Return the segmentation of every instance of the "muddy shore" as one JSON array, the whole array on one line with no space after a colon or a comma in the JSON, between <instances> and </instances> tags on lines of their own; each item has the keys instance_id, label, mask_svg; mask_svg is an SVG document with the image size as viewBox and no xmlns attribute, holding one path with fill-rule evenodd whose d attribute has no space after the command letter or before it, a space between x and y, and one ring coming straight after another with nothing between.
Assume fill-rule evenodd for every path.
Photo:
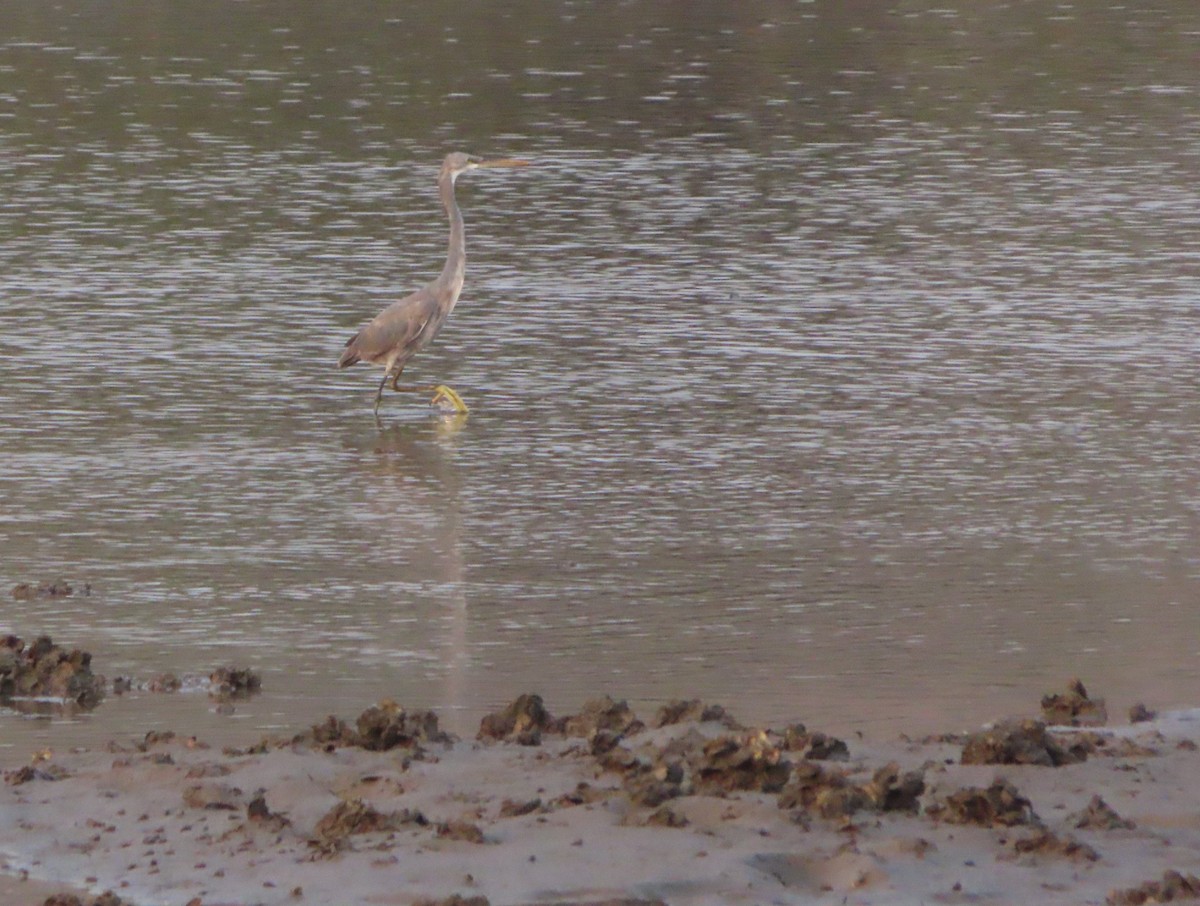
<instances>
[{"instance_id":1,"label":"muddy shore","mask_svg":"<svg viewBox=\"0 0 1200 906\"><path fill-rule=\"evenodd\" d=\"M723 709L696 701L672 703L649 715L636 715L622 702L600 697L572 715L554 717L539 696L524 696L484 720L475 739L455 739L440 730L437 715L384 702L346 719L332 716L292 736L220 751L192 737L161 732L111 744L103 751L44 752L28 763L5 765L0 800L0 900L21 906L48 903L44 881L73 885L84 904L105 890L121 903L220 906L236 904L589 903L1142 903L1200 895L1200 713L1135 714L1138 723L1108 726L1102 703L1077 684L1047 699L1037 717L996 724L977 733L873 743L836 739L800 724L774 729L745 727Z\"/></svg>"}]
</instances>

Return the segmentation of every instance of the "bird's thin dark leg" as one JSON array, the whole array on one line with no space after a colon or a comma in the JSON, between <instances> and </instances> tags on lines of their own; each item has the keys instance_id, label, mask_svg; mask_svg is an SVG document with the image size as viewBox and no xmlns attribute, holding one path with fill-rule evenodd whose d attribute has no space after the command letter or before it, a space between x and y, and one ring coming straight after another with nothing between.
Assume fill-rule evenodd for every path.
<instances>
[{"instance_id":1,"label":"bird's thin dark leg","mask_svg":"<svg viewBox=\"0 0 1200 906\"><path fill-rule=\"evenodd\" d=\"M383 378L378 388L374 403L374 411L377 416L381 400L383 391L390 376L386 371Z\"/></svg>"}]
</instances>

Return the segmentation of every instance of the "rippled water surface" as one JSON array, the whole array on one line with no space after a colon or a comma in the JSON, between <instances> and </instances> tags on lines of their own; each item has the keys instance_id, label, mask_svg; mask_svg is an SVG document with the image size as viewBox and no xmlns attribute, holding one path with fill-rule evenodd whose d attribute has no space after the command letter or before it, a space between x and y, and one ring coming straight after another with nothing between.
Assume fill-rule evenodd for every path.
<instances>
[{"instance_id":1,"label":"rippled water surface","mask_svg":"<svg viewBox=\"0 0 1200 906\"><path fill-rule=\"evenodd\" d=\"M46 724L0 713L0 744L99 738L162 721L234 737L357 711L383 696L441 710L458 731L521 691L539 690L556 712L607 691L646 711L678 695L722 701L746 721L803 720L826 729L947 729L1022 709L1075 673L1117 705L1200 701L1200 392L1200 99L1195 68L1200 12L1188 4L1053 4L616 3L426 4L45 4L22 0L0 8L0 631L88 647L109 677L247 664L262 670L266 692L226 718L184 698L110 701L84 720ZM339 348L365 318L439 272L447 236L433 181L442 155L450 150L529 157L532 168L472 172L458 181L470 253L466 290L448 326L405 376L454 384L472 407L466 419L432 414L418 399L387 395L378 425L370 413L378 371L335 369ZM64 577L93 591L63 599L12 600L10 586Z\"/></svg>"}]
</instances>

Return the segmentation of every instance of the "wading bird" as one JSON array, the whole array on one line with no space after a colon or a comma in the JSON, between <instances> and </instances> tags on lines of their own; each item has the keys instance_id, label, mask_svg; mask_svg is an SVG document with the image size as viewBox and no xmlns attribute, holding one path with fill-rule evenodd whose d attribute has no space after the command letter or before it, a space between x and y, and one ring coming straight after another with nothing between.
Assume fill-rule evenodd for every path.
<instances>
[{"instance_id":1,"label":"wading bird","mask_svg":"<svg viewBox=\"0 0 1200 906\"><path fill-rule=\"evenodd\" d=\"M527 166L527 161L513 159L481 160L459 152L447 154L438 177L439 194L450 221L450 234L447 260L439 277L414 293L389 305L347 342L337 364L343 368L361 361L384 366L385 372L375 397L374 410L377 415L384 389L390 378L393 390L400 392L434 392L431 405L447 402L459 413L468 411L460 396L447 385L399 385L398 380L406 363L432 340L450 314L459 297L464 281L466 255L463 219L455 199L455 180L463 172L477 168Z\"/></svg>"}]
</instances>

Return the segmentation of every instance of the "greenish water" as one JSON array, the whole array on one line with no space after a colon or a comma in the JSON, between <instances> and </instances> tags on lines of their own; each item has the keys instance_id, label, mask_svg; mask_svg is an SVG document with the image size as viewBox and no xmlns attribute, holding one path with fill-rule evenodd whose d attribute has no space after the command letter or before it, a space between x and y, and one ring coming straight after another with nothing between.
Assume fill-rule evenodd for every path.
<instances>
[{"instance_id":1,"label":"greenish water","mask_svg":"<svg viewBox=\"0 0 1200 906\"><path fill-rule=\"evenodd\" d=\"M540 691L556 712L607 691L647 711L669 697L701 695L752 721L803 720L826 729L950 728L1021 710L1075 673L1115 703L1196 703L1200 412L1194 378L1200 322L1200 107L1194 71L1200 12L1189 5L661 3L392 4L11 3L0 8L0 585L67 577L92 595L4 602L0 630L87 647L108 676L248 663L263 671L266 691L228 719L187 698L114 701L73 724L0 716L3 745L97 739L163 722L220 736L294 727L331 711L352 714L382 696L443 710L457 730L524 690ZM367 317L438 273L447 237L433 182L442 155L454 149L531 158L527 170L473 172L458 182L468 235L467 288L448 326L405 376L454 384L473 409L464 421L447 420L402 397L386 397L380 426L369 415L378 372L334 368L341 345Z\"/></svg>"}]
</instances>

